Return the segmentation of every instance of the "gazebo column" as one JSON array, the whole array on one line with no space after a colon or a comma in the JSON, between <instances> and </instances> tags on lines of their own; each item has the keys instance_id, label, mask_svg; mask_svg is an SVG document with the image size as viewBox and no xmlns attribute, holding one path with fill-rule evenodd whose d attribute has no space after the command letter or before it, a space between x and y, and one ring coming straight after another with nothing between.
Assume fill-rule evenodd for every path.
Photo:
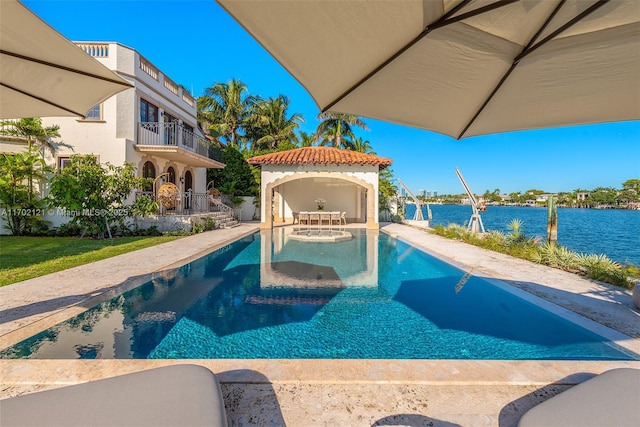
<instances>
[{"instance_id":1,"label":"gazebo column","mask_svg":"<svg viewBox=\"0 0 640 427\"><path fill-rule=\"evenodd\" d=\"M379 229L379 226L377 218L377 212L376 208L377 204L377 193L370 188L365 188L366 197L366 202L367 206L366 213L367 211L366 226L367 229Z\"/></svg>"},{"instance_id":2,"label":"gazebo column","mask_svg":"<svg viewBox=\"0 0 640 427\"><path fill-rule=\"evenodd\" d=\"M261 218L260 229L272 229L272 220L271 201L273 197L273 186L270 184L265 184L264 181L262 185L261 198Z\"/></svg>"},{"instance_id":3,"label":"gazebo column","mask_svg":"<svg viewBox=\"0 0 640 427\"><path fill-rule=\"evenodd\" d=\"M279 187L275 187L273 191L273 222L283 222L284 220L281 215L281 195L279 189Z\"/></svg>"}]
</instances>

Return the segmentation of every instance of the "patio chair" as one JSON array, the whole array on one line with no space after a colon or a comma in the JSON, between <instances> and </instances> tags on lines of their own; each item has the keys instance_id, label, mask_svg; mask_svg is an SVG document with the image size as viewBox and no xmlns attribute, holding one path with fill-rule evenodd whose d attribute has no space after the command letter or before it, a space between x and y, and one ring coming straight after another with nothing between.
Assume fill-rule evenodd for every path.
<instances>
[{"instance_id":1,"label":"patio chair","mask_svg":"<svg viewBox=\"0 0 640 427\"><path fill-rule=\"evenodd\" d=\"M346 213L347 212L342 212L341 215L341 222L344 226L345 225L347 224Z\"/></svg>"},{"instance_id":2,"label":"patio chair","mask_svg":"<svg viewBox=\"0 0 640 427\"><path fill-rule=\"evenodd\" d=\"M309 215L309 223L311 226L314 222L318 225L320 225L320 214L317 212L310 212Z\"/></svg>"},{"instance_id":3,"label":"patio chair","mask_svg":"<svg viewBox=\"0 0 640 427\"><path fill-rule=\"evenodd\" d=\"M61 426L157 426L161 425L186 426L212 426L227 427L227 420L221 390L215 375L208 369L202 366L186 364L163 367L76 385L9 398L0 401L0 426L43 426L54 427Z\"/></svg>"},{"instance_id":4,"label":"patio chair","mask_svg":"<svg viewBox=\"0 0 640 427\"><path fill-rule=\"evenodd\" d=\"M300 212L298 218L298 223L308 225L309 223L309 213L307 212Z\"/></svg>"},{"instance_id":5,"label":"patio chair","mask_svg":"<svg viewBox=\"0 0 640 427\"><path fill-rule=\"evenodd\" d=\"M326 221L327 225L331 225L331 213L329 212L321 212L320 215L320 224L323 225Z\"/></svg>"},{"instance_id":6,"label":"patio chair","mask_svg":"<svg viewBox=\"0 0 640 427\"><path fill-rule=\"evenodd\" d=\"M620 368L607 371L573 387L543 402L526 412L519 422L517 427L577 427L608 426L625 427L640 426L640 369L624 368Z\"/></svg>"},{"instance_id":7,"label":"patio chair","mask_svg":"<svg viewBox=\"0 0 640 427\"><path fill-rule=\"evenodd\" d=\"M297 221L299 225L299 213L297 212L292 212L293 221L292 224L296 224Z\"/></svg>"},{"instance_id":8,"label":"patio chair","mask_svg":"<svg viewBox=\"0 0 640 427\"><path fill-rule=\"evenodd\" d=\"M330 215L330 224L333 225L341 225L342 221L341 218L341 213L339 212L331 212Z\"/></svg>"}]
</instances>

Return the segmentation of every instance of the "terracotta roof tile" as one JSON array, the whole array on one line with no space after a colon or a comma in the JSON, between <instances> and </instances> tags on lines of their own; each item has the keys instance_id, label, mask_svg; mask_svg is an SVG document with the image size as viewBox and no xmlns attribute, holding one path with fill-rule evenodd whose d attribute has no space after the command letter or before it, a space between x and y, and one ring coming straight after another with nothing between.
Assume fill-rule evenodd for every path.
<instances>
[{"instance_id":1,"label":"terracotta roof tile","mask_svg":"<svg viewBox=\"0 0 640 427\"><path fill-rule=\"evenodd\" d=\"M346 165L378 165L380 169L384 169L392 164L392 160L387 158L376 156L378 155L367 154L349 150L345 150L331 147L304 147L296 149L271 153L250 158L247 160L249 164L256 166L261 166L266 164L299 165L303 164Z\"/></svg>"}]
</instances>

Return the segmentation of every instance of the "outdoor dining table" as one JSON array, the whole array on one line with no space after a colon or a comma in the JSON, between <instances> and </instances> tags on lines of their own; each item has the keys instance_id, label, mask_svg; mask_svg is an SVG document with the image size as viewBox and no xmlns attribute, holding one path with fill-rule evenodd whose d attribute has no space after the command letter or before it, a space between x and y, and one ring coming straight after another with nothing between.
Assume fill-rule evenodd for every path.
<instances>
[{"instance_id":1,"label":"outdoor dining table","mask_svg":"<svg viewBox=\"0 0 640 427\"><path fill-rule=\"evenodd\" d=\"M299 222L306 220L307 225L312 225L312 222L317 221L317 225L323 225L326 220L328 225L332 225L332 214L334 219L337 214L338 222L340 217L340 211L302 211L298 213L299 218Z\"/></svg>"}]
</instances>

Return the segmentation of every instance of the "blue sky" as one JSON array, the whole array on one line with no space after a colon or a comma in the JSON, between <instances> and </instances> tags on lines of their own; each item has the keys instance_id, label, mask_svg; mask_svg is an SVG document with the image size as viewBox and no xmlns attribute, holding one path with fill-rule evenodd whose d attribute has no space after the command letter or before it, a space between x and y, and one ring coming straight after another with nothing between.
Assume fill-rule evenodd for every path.
<instances>
[{"instance_id":1,"label":"blue sky","mask_svg":"<svg viewBox=\"0 0 640 427\"><path fill-rule=\"evenodd\" d=\"M458 166L475 194L498 188L505 193L534 189L557 192L604 187L621 188L622 182L633 178L640 179L640 121L508 133L476 137L458 140L432 132L365 118L370 130L356 133L369 141L378 155L393 159L393 170L396 177L401 179L416 193L419 189L436 190L440 194L459 194L465 192L454 173ZM306 90L285 70L213 0L121 0L115 1L93 0L23 0L24 4L55 29L73 41L103 41L118 42L137 50L173 80L192 90L194 96L200 96L206 87L235 78L244 82L252 94L268 97L284 94L291 99L290 113L299 112L306 118L301 130L315 132L319 110Z\"/></svg>"}]
</instances>

